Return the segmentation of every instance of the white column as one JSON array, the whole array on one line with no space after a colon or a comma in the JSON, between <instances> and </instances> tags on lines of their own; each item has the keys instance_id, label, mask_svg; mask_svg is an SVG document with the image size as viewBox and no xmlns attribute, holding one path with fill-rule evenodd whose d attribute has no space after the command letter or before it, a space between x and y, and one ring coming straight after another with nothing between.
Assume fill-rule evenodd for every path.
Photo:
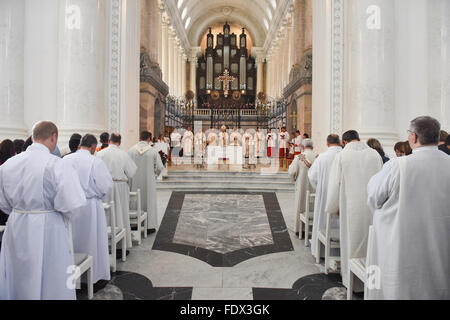
<instances>
[{"instance_id":1,"label":"white column","mask_svg":"<svg viewBox=\"0 0 450 320\"><path fill-rule=\"evenodd\" d=\"M362 138L376 137L389 146L394 143L397 138L395 122L395 76L395 41L394 0L349 0L347 11L347 65L346 76L347 94L344 112L344 130L354 129L360 131Z\"/></svg>"},{"instance_id":2,"label":"white column","mask_svg":"<svg viewBox=\"0 0 450 320\"><path fill-rule=\"evenodd\" d=\"M289 50L289 49L288 26L287 21L284 21L283 24L284 28L282 32L282 39L281 46L282 58L281 62L282 66L282 75L281 94L283 94L284 88L287 86L288 82L288 72L289 66L288 68Z\"/></svg>"},{"instance_id":3,"label":"white column","mask_svg":"<svg viewBox=\"0 0 450 320\"><path fill-rule=\"evenodd\" d=\"M158 57L159 47L158 45L160 36L161 26L159 17L160 13L159 5L158 4L158 0L150 0L149 5L149 11L148 9L149 15L150 30L149 39L149 49L148 47L150 59L153 63L158 63Z\"/></svg>"},{"instance_id":4,"label":"white column","mask_svg":"<svg viewBox=\"0 0 450 320\"><path fill-rule=\"evenodd\" d=\"M61 22L61 13L59 0L45 0L39 1L25 0L25 32L26 36L25 40L24 61L24 99L25 125L30 130L35 122L44 119L57 123L57 90L58 84L57 80L58 68L58 37L59 29L65 26L58 27Z\"/></svg>"},{"instance_id":5,"label":"white column","mask_svg":"<svg viewBox=\"0 0 450 320\"><path fill-rule=\"evenodd\" d=\"M179 85L178 87L179 81L179 50L178 43L179 45L178 39L175 39L174 46L174 73L173 84L172 84L174 88L174 94L177 98L179 95Z\"/></svg>"},{"instance_id":6,"label":"white column","mask_svg":"<svg viewBox=\"0 0 450 320\"><path fill-rule=\"evenodd\" d=\"M427 0L428 12L428 51L429 56L428 59L428 98L429 114L437 118L440 122L443 130L450 130L450 13L450 1L446 0Z\"/></svg>"},{"instance_id":7,"label":"white column","mask_svg":"<svg viewBox=\"0 0 450 320\"><path fill-rule=\"evenodd\" d=\"M294 32L294 20L292 15L294 11L293 4L288 11L292 14L289 20L288 29L288 71L287 69L288 75L288 83L289 81L289 75L292 67L295 63L295 53Z\"/></svg>"},{"instance_id":8,"label":"white column","mask_svg":"<svg viewBox=\"0 0 450 320\"><path fill-rule=\"evenodd\" d=\"M429 52L434 49L429 48L428 39L433 32L428 32L428 10L429 0L396 0L395 3L396 38L395 42L396 58L395 70L396 74L396 83L395 87L396 91L396 122L399 139L405 141L408 136L406 131L409 127L410 121L415 117L429 114L429 99L428 95L429 77Z\"/></svg>"},{"instance_id":9,"label":"white column","mask_svg":"<svg viewBox=\"0 0 450 320\"><path fill-rule=\"evenodd\" d=\"M256 58L257 68L257 94L264 91L263 75L264 67L264 57L262 56L260 56Z\"/></svg>"},{"instance_id":10,"label":"white column","mask_svg":"<svg viewBox=\"0 0 450 320\"><path fill-rule=\"evenodd\" d=\"M272 47L269 59L269 63L268 70L269 70L268 75L268 79L269 97L274 98L275 98L275 92L274 85L275 81L274 62L275 55L274 54L274 50Z\"/></svg>"},{"instance_id":11,"label":"white column","mask_svg":"<svg viewBox=\"0 0 450 320\"><path fill-rule=\"evenodd\" d=\"M194 49L191 50L190 61L190 89L193 93L194 91L195 97L197 94L196 80L197 76L197 62L198 64L197 55L197 51Z\"/></svg>"},{"instance_id":12,"label":"white column","mask_svg":"<svg viewBox=\"0 0 450 320\"><path fill-rule=\"evenodd\" d=\"M277 90L276 94L277 98L280 98L281 97L282 87L282 74L283 64L282 55L281 44L280 37L277 46L276 73L278 74L276 75L277 83L276 81Z\"/></svg>"},{"instance_id":13,"label":"white column","mask_svg":"<svg viewBox=\"0 0 450 320\"><path fill-rule=\"evenodd\" d=\"M273 98L277 99L278 97L278 88L279 78L278 73L279 75L279 68L278 70L279 65L279 61L278 50L277 44L275 44L273 48L273 63L272 67L273 73Z\"/></svg>"},{"instance_id":14,"label":"white column","mask_svg":"<svg viewBox=\"0 0 450 320\"><path fill-rule=\"evenodd\" d=\"M180 42L177 43L178 47L177 72L177 97L181 97L181 76L183 64L182 63L182 59L183 55L181 47L179 45Z\"/></svg>"},{"instance_id":15,"label":"white column","mask_svg":"<svg viewBox=\"0 0 450 320\"><path fill-rule=\"evenodd\" d=\"M169 49L168 62L168 83L170 95L174 95L174 87L175 65L175 56L174 31L171 29L169 29L169 38L168 45Z\"/></svg>"},{"instance_id":16,"label":"white column","mask_svg":"<svg viewBox=\"0 0 450 320\"><path fill-rule=\"evenodd\" d=\"M270 77L270 56L268 52L266 59L266 63L265 67L266 71L265 76L265 91L266 97L269 97L270 95L270 83L269 85Z\"/></svg>"},{"instance_id":17,"label":"white column","mask_svg":"<svg viewBox=\"0 0 450 320\"><path fill-rule=\"evenodd\" d=\"M167 85L169 82L168 80L169 76L169 69L168 65L169 55L169 42L168 27L168 23L165 17L163 15L162 26L162 49L161 53L162 63L161 67L162 67L163 80Z\"/></svg>"},{"instance_id":18,"label":"white column","mask_svg":"<svg viewBox=\"0 0 450 320\"><path fill-rule=\"evenodd\" d=\"M183 54L182 59L182 79L181 94L184 98L187 91L186 84L186 79L187 75L186 70L186 58L187 58L185 54Z\"/></svg>"},{"instance_id":19,"label":"white column","mask_svg":"<svg viewBox=\"0 0 450 320\"><path fill-rule=\"evenodd\" d=\"M105 101L106 19L105 15L106 7L106 0L93 1L89 0L65 0L60 2L61 6L60 27L58 82L58 124L60 128L61 136L69 136L75 131L88 132L96 134L101 133L107 126L107 113L105 107Z\"/></svg>"},{"instance_id":20,"label":"white column","mask_svg":"<svg viewBox=\"0 0 450 320\"><path fill-rule=\"evenodd\" d=\"M164 9L162 2L158 2L157 6L158 16L159 29L158 32L158 63L160 67L162 73L163 55L163 18L162 20L163 12L163 7Z\"/></svg>"},{"instance_id":21,"label":"white column","mask_svg":"<svg viewBox=\"0 0 450 320\"><path fill-rule=\"evenodd\" d=\"M6 139L25 138L26 132L24 125L24 22L25 6L23 0L2 0L0 3L0 140Z\"/></svg>"}]
</instances>

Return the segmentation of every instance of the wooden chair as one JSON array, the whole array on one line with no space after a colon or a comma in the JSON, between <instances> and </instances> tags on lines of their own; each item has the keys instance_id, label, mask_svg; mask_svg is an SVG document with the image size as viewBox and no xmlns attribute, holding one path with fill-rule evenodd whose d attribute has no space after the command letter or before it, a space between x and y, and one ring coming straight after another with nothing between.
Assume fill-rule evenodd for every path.
<instances>
[{"instance_id":1,"label":"wooden chair","mask_svg":"<svg viewBox=\"0 0 450 320\"><path fill-rule=\"evenodd\" d=\"M299 239L302 239L303 225L305 225L305 246L309 248L309 231L313 224L314 211L310 209L312 208L311 204L314 204L315 198L315 193L312 193L308 190L306 193L306 197L305 212L297 215L297 224L299 227Z\"/></svg>"},{"instance_id":2,"label":"wooden chair","mask_svg":"<svg viewBox=\"0 0 450 320\"><path fill-rule=\"evenodd\" d=\"M340 257L336 256L332 257L330 254L332 248L340 248L339 233L339 229L331 229L331 222L332 218L339 217L335 214L327 213L327 220L325 233L322 231L318 230L318 240L316 248L316 263L320 263L320 254L321 244L323 244L325 248L325 269L324 273L328 275L328 269L330 266L330 258L335 258L335 260L340 261Z\"/></svg>"},{"instance_id":3,"label":"wooden chair","mask_svg":"<svg viewBox=\"0 0 450 320\"><path fill-rule=\"evenodd\" d=\"M88 298L89 300L93 299L94 288L93 279L93 257L86 254L75 253L74 256L74 262L76 266L80 269L80 274L78 278L77 279L77 288L80 288L81 280L81 276L87 272L87 280L88 294Z\"/></svg>"},{"instance_id":4,"label":"wooden chair","mask_svg":"<svg viewBox=\"0 0 450 320\"><path fill-rule=\"evenodd\" d=\"M139 246L142 241L142 233L144 233L144 238L147 238L147 233L148 217L147 213L142 211L141 202L141 192L139 188L136 192L130 192L130 205L133 199L137 200L136 201L136 210L130 208L129 212L130 222L131 226L137 227L137 230L131 230L133 240L137 240Z\"/></svg>"},{"instance_id":5,"label":"wooden chair","mask_svg":"<svg viewBox=\"0 0 450 320\"><path fill-rule=\"evenodd\" d=\"M353 258L349 260L349 271L348 269L349 286L347 289L347 300L353 300L353 292L354 276L360 279L364 284L364 298L366 301L368 292L367 287L367 269L366 262L368 261L368 257L371 256L373 249L373 226L370 226L368 236L367 253L366 257L357 258Z\"/></svg>"},{"instance_id":6,"label":"wooden chair","mask_svg":"<svg viewBox=\"0 0 450 320\"><path fill-rule=\"evenodd\" d=\"M107 228L108 236L109 243L111 248L110 263L112 270L112 272L116 272L117 268L116 256L117 244L121 241L122 251L122 261L125 262L126 260L126 232L124 228L120 228L116 226L116 220L114 202L107 204L103 204L105 211L105 213L109 213L110 224Z\"/></svg>"}]
</instances>

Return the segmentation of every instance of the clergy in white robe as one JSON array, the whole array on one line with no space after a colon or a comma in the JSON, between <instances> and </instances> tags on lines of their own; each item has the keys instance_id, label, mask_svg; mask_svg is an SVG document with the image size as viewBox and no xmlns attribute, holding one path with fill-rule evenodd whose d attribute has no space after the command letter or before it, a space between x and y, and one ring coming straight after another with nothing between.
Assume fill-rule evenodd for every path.
<instances>
[{"instance_id":1,"label":"clergy in white robe","mask_svg":"<svg viewBox=\"0 0 450 320\"><path fill-rule=\"evenodd\" d=\"M171 140L171 157L173 164L178 165L179 163L179 159L181 148L181 140L182 138L180 134L176 128L173 131L170 136Z\"/></svg>"},{"instance_id":2,"label":"clergy in white robe","mask_svg":"<svg viewBox=\"0 0 450 320\"><path fill-rule=\"evenodd\" d=\"M250 144L253 140L253 137L248 128L242 137L242 141L244 152L244 156L247 158L249 158L250 154Z\"/></svg>"},{"instance_id":3,"label":"clergy in white robe","mask_svg":"<svg viewBox=\"0 0 450 320\"><path fill-rule=\"evenodd\" d=\"M213 147L218 146L218 136L214 130L215 129L211 129L207 135L207 141L208 147Z\"/></svg>"},{"instance_id":4,"label":"clergy in white robe","mask_svg":"<svg viewBox=\"0 0 450 320\"><path fill-rule=\"evenodd\" d=\"M203 160L205 156L206 152L206 136L203 132L201 128L200 127L194 137L194 163L199 165L203 165Z\"/></svg>"},{"instance_id":5,"label":"clergy in white robe","mask_svg":"<svg viewBox=\"0 0 450 320\"><path fill-rule=\"evenodd\" d=\"M0 209L9 216L3 238L0 256L0 299L19 300L64 300L75 299L75 282L70 280L74 273L74 263L72 242L69 225L72 212L86 204L86 198L75 170L61 159L51 154L56 147L58 132L57 128L52 122L39 122L33 128L33 144L24 152L10 159L0 167Z\"/></svg>"},{"instance_id":6,"label":"clergy in white robe","mask_svg":"<svg viewBox=\"0 0 450 320\"><path fill-rule=\"evenodd\" d=\"M373 223L373 251L367 264L376 271L380 278L369 282L368 299L407 300L450 299L450 158L437 148L440 126L438 121L429 117L421 117L414 120L411 124L410 134L408 139L413 150L413 154L409 156L393 159L385 164L381 172L372 178L368 185L368 199L370 207L374 208Z\"/></svg>"},{"instance_id":7,"label":"clergy in white robe","mask_svg":"<svg viewBox=\"0 0 450 320\"><path fill-rule=\"evenodd\" d=\"M227 132L226 131L226 127L224 126L222 126L219 135L219 146L223 148L227 147L229 143L229 136Z\"/></svg>"},{"instance_id":8,"label":"clergy in white robe","mask_svg":"<svg viewBox=\"0 0 450 320\"><path fill-rule=\"evenodd\" d=\"M141 133L140 142L130 149L128 153L131 158L137 166L136 174L130 180L131 191L136 192L139 188L141 192L141 209L148 214L148 229L153 231L157 229L158 222L157 201L157 195L156 180L164 168L161 158L156 149L150 145L151 137L151 133L145 131Z\"/></svg>"},{"instance_id":9,"label":"clergy in white robe","mask_svg":"<svg viewBox=\"0 0 450 320\"><path fill-rule=\"evenodd\" d=\"M230 143L234 144L235 141L237 141L238 145L242 145L242 137L237 128L234 128L234 130L230 135Z\"/></svg>"},{"instance_id":10,"label":"clergy in white robe","mask_svg":"<svg viewBox=\"0 0 450 320\"><path fill-rule=\"evenodd\" d=\"M302 156L295 156L293 161L289 167L288 171L291 181L295 181L295 207L296 219L295 232L298 233L300 225L300 214L305 212L306 198L306 192L309 191L314 194L314 190L309 181L308 174L309 168L314 162L317 156L317 155L313 150L313 141L309 139L305 140L304 149ZM305 230L306 234L310 230Z\"/></svg>"},{"instance_id":11,"label":"clergy in white robe","mask_svg":"<svg viewBox=\"0 0 450 320\"><path fill-rule=\"evenodd\" d=\"M182 141L183 153L184 158L185 157L192 157L193 153L193 142L194 136L192 132L190 127L189 126L183 135Z\"/></svg>"},{"instance_id":12,"label":"clergy in white robe","mask_svg":"<svg viewBox=\"0 0 450 320\"><path fill-rule=\"evenodd\" d=\"M340 237L341 271L344 286L348 287L348 265L349 259L366 257L367 242L369 227L372 223L372 214L367 202L367 185L371 177L380 171L383 165L381 157L376 150L370 148L363 142L359 141L359 134L355 131L349 131L343 134L343 140L346 145L344 149L335 157L330 174L327 199L326 212L334 214L339 213ZM358 292L359 290L358 282L355 282L355 287Z\"/></svg>"},{"instance_id":13,"label":"clergy in white robe","mask_svg":"<svg viewBox=\"0 0 450 320\"><path fill-rule=\"evenodd\" d=\"M95 136L88 134L82 138L80 148L77 152L66 156L64 161L73 166L77 173L82 187L85 193L87 201L86 205L73 211L72 228L72 233L74 252L87 254L93 257L93 279L94 283L100 280L110 280L110 267L108 243L107 225L105 213L102 201L111 195L113 188L113 181L108 169L103 161L94 155L97 144L97 140Z\"/></svg>"},{"instance_id":14,"label":"clergy in white robe","mask_svg":"<svg viewBox=\"0 0 450 320\"><path fill-rule=\"evenodd\" d=\"M325 209L326 206L329 176L333 162L337 154L342 151L340 144L340 140L338 135L330 135L327 139L327 143L328 147L327 151L319 155L319 156L312 165L308 173L309 180L312 186L315 190L316 198L315 196L314 211L313 226L311 244L311 250L314 257L317 257L318 233L320 231L325 233L326 225L326 219L327 217ZM335 229L339 228L339 224L337 220L333 222L331 227Z\"/></svg>"},{"instance_id":15,"label":"clergy in white robe","mask_svg":"<svg viewBox=\"0 0 450 320\"><path fill-rule=\"evenodd\" d=\"M129 180L134 177L137 169L136 165L127 152L120 149L121 137L119 134L112 134L110 140L110 147L99 152L97 156L104 161L109 170L114 182L113 194L111 199L107 199L114 201L116 217L116 223L117 227L126 229L126 238L127 248L131 248L132 244L130 220L129 216L130 192Z\"/></svg>"},{"instance_id":16,"label":"clergy in white robe","mask_svg":"<svg viewBox=\"0 0 450 320\"><path fill-rule=\"evenodd\" d=\"M256 150L256 157L258 158L262 158L264 153L265 144L264 133L260 131L262 130L259 128L258 127L254 137Z\"/></svg>"}]
</instances>

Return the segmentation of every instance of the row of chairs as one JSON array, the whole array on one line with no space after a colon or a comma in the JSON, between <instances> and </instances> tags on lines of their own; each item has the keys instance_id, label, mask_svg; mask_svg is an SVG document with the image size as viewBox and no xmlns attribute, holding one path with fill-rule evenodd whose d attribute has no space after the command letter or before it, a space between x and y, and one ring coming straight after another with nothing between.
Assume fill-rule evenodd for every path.
<instances>
[{"instance_id":1,"label":"row of chairs","mask_svg":"<svg viewBox=\"0 0 450 320\"><path fill-rule=\"evenodd\" d=\"M102 204L109 222L107 229L109 246L111 249L110 260L111 272L117 272L117 248L121 246L122 254L121 261L126 262L126 251L127 247L126 240L126 231L124 227L117 227L116 216L114 201ZM136 241L140 245L142 241L142 237L147 238L148 217L147 212L143 212L141 206L141 193L139 188L136 192L130 192L130 204L135 200L136 205L136 209L129 210L130 222L130 226L132 229L132 239ZM76 253L74 256L75 264L80 270L80 276L77 280L77 288L80 288L81 275L87 272L88 299L93 299L93 257L85 254Z\"/></svg>"},{"instance_id":2,"label":"row of chairs","mask_svg":"<svg viewBox=\"0 0 450 320\"><path fill-rule=\"evenodd\" d=\"M94 291L93 288L93 257L86 254L78 253L74 253L74 264L79 268L80 272L79 276L76 280L76 284L77 288L80 288L81 282L81 276L86 273L87 274L88 290L88 299L92 299ZM0 239L6 229L6 226L0 224Z\"/></svg>"},{"instance_id":3,"label":"row of chairs","mask_svg":"<svg viewBox=\"0 0 450 320\"><path fill-rule=\"evenodd\" d=\"M117 272L117 247L120 245L122 252L121 261L126 262L126 232L125 228L118 228L116 221L116 215L114 201L111 202L103 204L106 216L109 217L109 225L107 226L108 240L111 249L110 260L110 264L112 272ZM140 245L142 241L142 233L144 238L147 238L148 217L147 212L143 212L141 206L141 193L139 188L136 192L130 192L130 203L135 199L137 208L129 211L130 221L130 227L137 229L132 231L132 239L136 241ZM74 256L75 265L80 269L80 276L77 280L77 288L80 288L81 282L81 276L87 272L88 299L93 299L93 257L85 254L75 253Z\"/></svg>"},{"instance_id":4,"label":"row of chairs","mask_svg":"<svg viewBox=\"0 0 450 320\"><path fill-rule=\"evenodd\" d=\"M334 269L331 264L331 261L340 261L340 256L331 256L331 250L340 248L339 230L332 228L331 226L333 219L340 219L336 214L327 213L326 229L323 231L319 230L316 248L316 263L320 264L320 257L321 247L323 246L325 250L324 273L327 274L329 269ZM364 299L367 299L367 276L366 259L372 254L373 248L373 228L372 225L369 229L367 253L366 257L353 258L349 260L349 286L347 289L347 300L353 300L353 287L355 276L364 283ZM299 238L302 239L303 235L303 226L304 228L305 247L309 247L310 241L310 228L311 230L314 222L314 212L313 208L316 195L307 190L306 197L305 212L298 214L296 218L299 225Z\"/></svg>"}]
</instances>

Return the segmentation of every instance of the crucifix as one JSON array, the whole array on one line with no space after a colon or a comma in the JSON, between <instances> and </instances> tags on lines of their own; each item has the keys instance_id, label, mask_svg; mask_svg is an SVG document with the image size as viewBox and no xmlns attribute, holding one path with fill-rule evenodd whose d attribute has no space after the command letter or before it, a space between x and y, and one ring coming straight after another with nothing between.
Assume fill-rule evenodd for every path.
<instances>
[{"instance_id":1,"label":"crucifix","mask_svg":"<svg viewBox=\"0 0 450 320\"><path fill-rule=\"evenodd\" d=\"M223 75L218 77L218 81L223 82L224 95L226 99L228 97L229 89L229 84L236 79L235 77L231 76L230 75L228 69L225 69L224 73Z\"/></svg>"},{"instance_id":2,"label":"crucifix","mask_svg":"<svg viewBox=\"0 0 450 320\"><path fill-rule=\"evenodd\" d=\"M295 130L297 128L296 117L297 119L296 114L296 112L294 111L292 115L292 126Z\"/></svg>"}]
</instances>

